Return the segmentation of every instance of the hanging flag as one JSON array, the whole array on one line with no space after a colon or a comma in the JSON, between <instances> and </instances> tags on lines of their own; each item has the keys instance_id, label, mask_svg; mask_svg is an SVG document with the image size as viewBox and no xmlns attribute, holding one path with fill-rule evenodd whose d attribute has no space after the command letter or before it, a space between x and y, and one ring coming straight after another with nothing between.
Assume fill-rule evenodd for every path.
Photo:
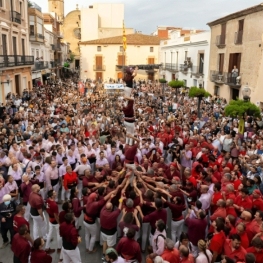
<instances>
[{"instance_id":1,"label":"hanging flag","mask_svg":"<svg viewBox=\"0 0 263 263\"><path fill-rule=\"evenodd\" d=\"M124 20L123 22L123 49L125 53L127 46L127 40L125 30Z\"/></svg>"}]
</instances>

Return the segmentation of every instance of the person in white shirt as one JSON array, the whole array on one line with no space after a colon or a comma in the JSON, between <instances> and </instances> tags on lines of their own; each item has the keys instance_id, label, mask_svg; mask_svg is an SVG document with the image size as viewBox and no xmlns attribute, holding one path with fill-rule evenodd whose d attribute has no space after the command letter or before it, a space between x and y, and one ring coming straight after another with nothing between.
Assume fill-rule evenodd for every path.
<instances>
[{"instance_id":1,"label":"person in white shirt","mask_svg":"<svg viewBox=\"0 0 263 263\"><path fill-rule=\"evenodd\" d=\"M198 248L199 252L195 262L198 263L210 263L212 259L212 254L208 248L207 250L207 245L205 241L203 240L199 240L197 246L198 244Z\"/></svg>"},{"instance_id":2,"label":"person in white shirt","mask_svg":"<svg viewBox=\"0 0 263 263\"><path fill-rule=\"evenodd\" d=\"M63 185L64 176L66 173L66 169L68 165L68 161L67 157L63 157L62 159L63 163L59 168L58 172L59 170L60 185L62 185L61 196L61 201L64 202L65 200L65 196L66 192L64 186L63 188L64 183ZM68 190L67 197L69 200L70 193Z\"/></svg>"},{"instance_id":3,"label":"person in white shirt","mask_svg":"<svg viewBox=\"0 0 263 263\"><path fill-rule=\"evenodd\" d=\"M209 191L209 187L206 185L201 185L200 189L201 195L199 199L199 200L202 204L202 208L203 210L207 210L210 206L211 200L211 194L207 191Z\"/></svg>"}]
</instances>

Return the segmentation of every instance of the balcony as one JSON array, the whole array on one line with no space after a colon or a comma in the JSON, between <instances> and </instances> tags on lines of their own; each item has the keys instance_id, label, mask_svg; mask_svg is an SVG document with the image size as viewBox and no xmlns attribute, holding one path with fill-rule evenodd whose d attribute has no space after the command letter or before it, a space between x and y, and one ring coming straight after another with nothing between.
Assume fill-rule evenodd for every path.
<instances>
[{"instance_id":1,"label":"balcony","mask_svg":"<svg viewBox=\"0 0 263 263\"><path fill-rule=\"evenodd\" d=\"M51 46L51 50L55 50L53 51L57 50L55 49L55 45L53 44L49 45Z\"/></svg>"},{"instance_id":2,"label":"balcony","mask_svg":"<svg viewBox=\"0 0 263 263\"><path fill-rule=\"evenodd\" d=\"M55 51L60 52L61 51L61 47L60 44L58 44L56 45L55 43L54 48L55 46Z\"/></svg>"},{"instance_id":3,"label":"balcony","mask_svg":"<svg viewBox=\"0 0 263 263\"><path fill-rule=\"evenodd\" d=\"M178 72L179 70L178 64L169 63L165 63L165 70L171 71L174 72Z\"/></svg>"},{"instance_id":4,"label":"balcony","mask_svg":"<svg viewBox=\"0 0 263 263\"><path fill-rule=\"evenodd\" d=\"M32 69L33 70L41 70L49 68L49 62L47 61L39 61L35 62L35 63Z\"/></svg>"},{"instance_id":5,"label":"balcony","mask_svg":"<svg viewBox=\"0 0 263 263\"><path fill-rule=\"evenodd\" d=\"M30 41L43 42L45 37L44 36L44 35L36 33L36 35L34 32L30 32Z\"/></svg>"},{"instance_id":6,"label":"balcony","mask_svg":"<svg viewBox=\"0 0 263 263\"><path fill-rule=\"evenodd\" d=\"M192 66L192 67L191 71L192 75L196 75L194 76L199 77L203 75L203 65L199 66Z\"/></svg>"},{"instance_id":7,"label":"balcony","mask_svg":"<svg viewBox=\"0 0 263 263\"><path fill-rule=\"evenodd\" d=\"M224 48L226 44L225 43L225 37L227 36L223 35L218 35L216 38L216 46L219 48Z\"/></svg>"},{"instance_id":8,"label":"balcony","mask_svg":"<svg viewBox=\"0 0 263 263\"><path fill-rule=\"evenodd\" d=\"M54 63L55 67L63 66L62 65L62 61L59 59L55 59Z\"/></svg>"},{"instance_id":9,"label":"balcony","mask_svg":"<svg viewBox=\"0 0 263 263\"><path fill-rule=\"evenodd\" d=\"M15 11L11 11L11 21L16 23L21 24L21 14Z\"/></svg>"},{"instance_id":10,"label":"balcony","mask_svg":"<svg viewBox=\"0 0 263 263\"><path fill-rule=\"evenodd\" d=\"M0 55L0 68L12 67L28 65L34 65L34 56L30 56L16 55Z\"/></svg>"},{"instance_id":11,"label":"balcony","mask_svg":"<svg viewBox=\"0 0 263 263\"><path fill-rule=\"evenodd\" d=\"M217 71L212 71L211 69L210 74L210 78L211 82L214 82L220 85L221 83L221 85L225 83L225 73Z\"/></svg>"},{"instance_id":12,"label":"balcony","mask_svg":"<svg viewBox=\"0 0 263 263\"><path fill-rule=\"evenodd\" d=\"M241 45L242 44L243 36L243 31L237 31L239 32L235 32L235 36L234 43L237 45Z\"/></svg>"},{"instance_id":13,"label":"balcony","mask_svg":"<svg viewBox=\"0 0 263 263\"><path fill-rule=\"evenodd\" d=\"M241 87L240 81L241 81L240 73L239 72L239 76L232 76L232 73L225 73L225 84L227 84L227 85L232 87L239 88Z\"/></svg>"},{"instance_id":14,"label":"balcony","mask_svg":"<svg viewBox=\"0 0 263 263\"><path fill-rule=\"evenodd\" d=\"M93 65L93 71L105 71L105 65Z\"/></svg>"},{"instance_id":15,"label":"balcony","mask_svg":"<svg viewBox=\"0 0 263 263\"><path fill-rule=\"evenodd\" d=\"M50 67L53 68L55 67L55 62L54 61L50 61Z\"/></svg>"},{"instance_id":16,"label":"balcony","mask_svg":"<svg viewBox=\"0 0 263 263\"><path fill-rule=\"evenodd\" d=\"M180 72L181 72L185 74L189 73L188 72L188 68L189 68L187 64L180 64L180 69L179 67Z\"/></svg>"}]
</instances>

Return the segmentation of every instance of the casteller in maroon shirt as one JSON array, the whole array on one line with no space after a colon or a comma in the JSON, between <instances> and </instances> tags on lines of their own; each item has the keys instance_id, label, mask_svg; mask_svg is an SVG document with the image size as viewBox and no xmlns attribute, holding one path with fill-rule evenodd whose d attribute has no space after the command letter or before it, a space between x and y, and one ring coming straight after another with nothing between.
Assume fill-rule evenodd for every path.
<instances>
[{"instance_id":1,"label":"casteller in maroon shirt","mask_svg":"<svg viewBox=\"0 0 263 263\"><path fill-rule=\"evenodd\" d=\"M49 255L43 250L33 250L31 254L30 263L51 263L52 261L52 257Z\"/></svg>"},{"instance_id":2,"label":"casteller in maroon shirt","mask_svg":"<svg viewBox=\"0 0 263 263\"><path fill-rule=\"evenodd\" d=\"M24 237L17 233L13 238L12 242L11 249L13 252L15 257L19 259L20 263L28 263L29 256L31 251L31 247L29 244L28 240Z\"/></svg>"},{"instance_id":3,"label":"casteller in maroon shirt","mask_svg":"<svg viewBox=\"0 0 263 263\"><path fill-rule=\"evenodd\" d=\"M73 250L77 247L78 243L78 236L79 238L78 232L74 225L70 223L63 222L59 227L60 235L62 238L63 248L67 250Z\"/></svg>"}]
</instances>

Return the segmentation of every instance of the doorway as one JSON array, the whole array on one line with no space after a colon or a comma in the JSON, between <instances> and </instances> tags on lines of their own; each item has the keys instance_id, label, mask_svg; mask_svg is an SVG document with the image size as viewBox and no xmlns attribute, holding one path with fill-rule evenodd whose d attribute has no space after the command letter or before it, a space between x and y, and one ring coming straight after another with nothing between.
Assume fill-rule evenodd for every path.
<instances>
[{"instance_id":1,"label":"doorway","mask_svg":"<svg viewBox=\"0 0 263 263\"><path fill-rule=\"evenodd\" d=\"M20 93L20 75L15 75L15 90L16 94L22 95Z\"/></svg>"},{"instance_id":2,"label":"doorway","mask_svg":"<svg viewBox=\"0 0 263 263\"><path fill-rule=\"evenodd\" d=\"M238 70L239 74L240 74L241 58L241 53L231 53L229 57L229 65L228 72L231 73L234 67L235 65Z\"/></svg>"},{"instance_id":3,"label":"doorway","mask_svg":"<svg viewBox=\"0 0 263 263\"><path fill-rule=\"evenodd\" d=\"M175 80L175 74L172 74L172 80Z\"/></svg>"},{"instance_id":4,"label":"doorway","mask_svg":"<svg viewBox=\"0 0 263 263\"><path fill-rule=\"evenodd\" d=\"M96 72L96 80L98 81L102 81L103 73L101 72Z\"/></svg>"},{"instance_id":5,"label":"doorway","mask_svg":"<svg viewBox=\"0 0 263 263\"><path fill-rule=\"evenodd\" d=\"M118 72L117 74L117 78L118 80L124 78L122 76L122 72Z\"/></svg>"},{"instance_id":6,"label":"doorway","mask_svg":"<svg viewBox=\"0 0 263 263\"><path fill-rule=\"evenodd\" d=\"M79 69L80 61L79 59L75 59L75 68Z\"/></svg>"},{"instance_id":7,"label":"doorway","mask_svg":"<svg viewBox=\"0 0 263 263\"><path fill-rule=\"evenodd\" d=\"M232 88L232 100L237 100L239 97L239 89L236 89Z\"/></svg>"}]
</instances>

